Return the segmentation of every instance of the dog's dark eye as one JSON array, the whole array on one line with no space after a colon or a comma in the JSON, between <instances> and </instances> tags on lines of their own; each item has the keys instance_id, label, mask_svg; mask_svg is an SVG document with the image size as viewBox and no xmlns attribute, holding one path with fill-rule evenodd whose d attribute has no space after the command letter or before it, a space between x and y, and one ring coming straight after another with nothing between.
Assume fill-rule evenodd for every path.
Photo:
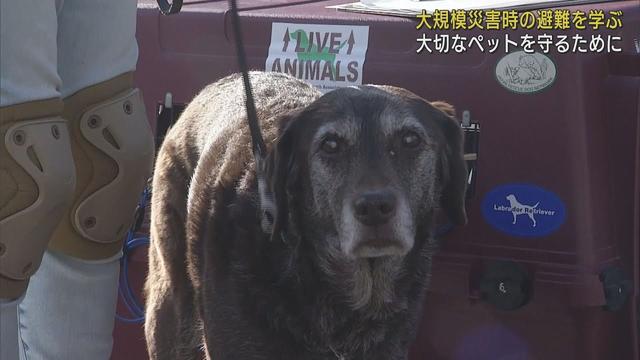
<instances>
[{"instance_id":1,"label":"dog's dark eye","mask_svg":"<svg viewBox=\"0 0 640 360\"><path fill-rule=\"evenodd\" d=\"M407 131L402 134L402 145L408 148L414 148L418 146L421 142L420 136L414 132L412 131Z\"/></svg>"},{"instance_id":2,"label":"dog's dark eye","mask_svg":"<svg viewBox=\"0 0 640 360\"><path fill-rule=\"evenodd\" d=\"M334 154L340 151L341 147L340 139L334 136L330 136L324 139L323 139L320 145L320 149L324 152L330 154Z\"/></svg>"}]
</instances>

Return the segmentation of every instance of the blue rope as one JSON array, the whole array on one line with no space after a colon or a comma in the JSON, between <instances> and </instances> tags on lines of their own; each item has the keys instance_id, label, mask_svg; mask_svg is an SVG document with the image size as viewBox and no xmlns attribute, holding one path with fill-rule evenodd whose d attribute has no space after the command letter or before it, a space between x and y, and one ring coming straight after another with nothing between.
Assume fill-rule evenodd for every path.
<instances>
[{"instance_id":1,"label":"blue rope","mask_svg":"<svg viewBox=\"0 0 640 360\"><path fill-rule=\"evenodd\" d=\"M143 306L137 301L129 284L128 277L128 261L123 262L123 278L124 282L123 287L125 291L124 294L133 309L133 313L143 317L144 311ZM132 250L138 247L142 246L149 245L149 238L136 238L129 242L128 250L130 255Z\"/></svg>"},{"instance_id":2,"label":"blue rope","mask_svg":"<svg viewBox=\"0 0 640 360\"><path fill-rule=\"evenodd\" d=\"M150 241L148 237L142 237L134 238L135 233L142 220L142 214L148 203L150 196L150 189L147 187L143 192L139 200L137 212L138 217L127 233L123 248L123 256L121 260L121 271L118 291L123 304L125 305L131 317L127 317L117 314L115 316L117 320L127 323L142 323L144 320L144 308L136 298L129 281L129 263L131 255L136 248L149 245Z\"/></svg>"},{"instance_id":3,"label":"blue rope","mask_svg":"<svg viewBox=\"0 0 640 360\"><path fill-rule=\"evenodd\" d=\"M446 223L437 227L436 230L435 234L436 238L441 238L449 234L454 228L455 227L453 223L449 222Z\"/></svg>"}]
</instances>

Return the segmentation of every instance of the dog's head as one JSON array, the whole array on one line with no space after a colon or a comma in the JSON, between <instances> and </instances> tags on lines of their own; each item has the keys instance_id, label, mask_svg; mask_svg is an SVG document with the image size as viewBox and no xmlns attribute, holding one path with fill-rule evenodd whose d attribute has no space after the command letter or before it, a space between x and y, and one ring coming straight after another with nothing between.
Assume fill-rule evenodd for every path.
<instances>
[{"instance_id":1,"label":"dog's head","mask_svg":"<svg viewBox=\"0 0 640 360\"><path fill-rule=\"evenodd\" d=\"M405 89L386 86L362 86L357 88L343 88L329 92L304 109L289 116L267 162L267 183L274 200L264 205L275 215L274 234L285 231L295 216L303 225L302 238L306 232L315 232L313 239L324 238L318 248L331 249L339 256L352 259L404 256L413 248L419 225L428 222L437 207L443 209L451 221L459 225L466 222L464 203L467 173L463 155L462 129L453 117L453 107L443 102L430 103Z\"/></svg>"}]
</instances>

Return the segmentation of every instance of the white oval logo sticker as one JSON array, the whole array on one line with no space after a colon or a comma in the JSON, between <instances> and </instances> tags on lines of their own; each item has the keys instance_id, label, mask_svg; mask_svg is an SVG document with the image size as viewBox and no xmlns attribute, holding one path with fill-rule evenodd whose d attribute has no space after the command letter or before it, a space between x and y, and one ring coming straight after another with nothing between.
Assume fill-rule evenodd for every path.
<instances>
[{"instance_id":1,"label":"white oval logo sticker","mask_svg":"<svg viewBox=\"0 0 640 360\"><path fill-rule=\"evenodd\" d=\"M508 54L501 58L496 65L495 72L498 82L505 88L514 92L523 94L539 92L551 85L554 81L556 77L556 69L555 65L551 59L545 55L540 53L526 53L523 51L517 51Z\"/></svg>"}]
</instances>

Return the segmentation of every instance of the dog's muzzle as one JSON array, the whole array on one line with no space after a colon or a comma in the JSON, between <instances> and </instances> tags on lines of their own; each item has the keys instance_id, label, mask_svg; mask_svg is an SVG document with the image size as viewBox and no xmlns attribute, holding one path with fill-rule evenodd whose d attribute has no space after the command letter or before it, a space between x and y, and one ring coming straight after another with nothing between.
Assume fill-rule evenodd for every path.
<instances>
[{"instance_id":1,"label":"dog's muzzle","mask_svg":"<svg viewBox=\"0 0 640 360\"><path fill-rule=\"evenodd\" d=\"M357 196L353 202L354 213L357 220L364 225L369 226L378 226L386 224L396 212L396 206L397 200L395 195L390 190L379 190L377 191L368 191Z\"/></svg>"},{"instance_id":2,"label":"dog's muzzle","mask_svg":"<svg viewBox=\"0 0 640 360\"><path fill-rule=\"evenodd\" d=\"M356 196L351 204L353 215L357 221L358 232L356 230L356 237L350 251L351 255L358 258L366 258L386 256L400 256L405 254L409 251L410 245L405 243L401 237L397 228L398 204L398 198L391 190L385 189L378 189L363 192Z\"/></svg>"}]
</instances>

